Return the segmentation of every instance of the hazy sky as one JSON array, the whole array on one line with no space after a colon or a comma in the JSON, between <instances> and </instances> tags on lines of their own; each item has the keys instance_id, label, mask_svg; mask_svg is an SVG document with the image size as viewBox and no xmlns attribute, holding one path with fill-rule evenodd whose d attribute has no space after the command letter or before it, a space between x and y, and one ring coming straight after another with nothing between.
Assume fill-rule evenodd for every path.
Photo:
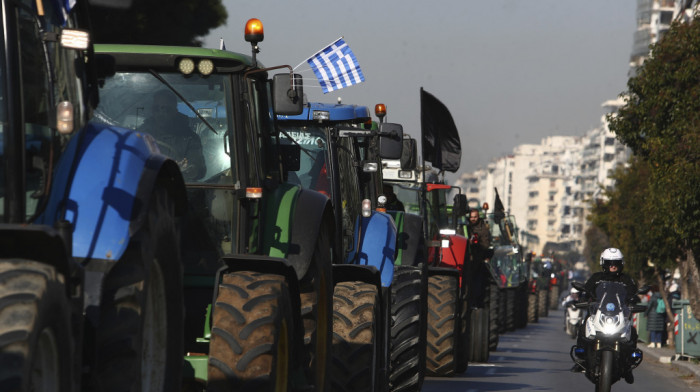
<instances>
[{"instance_id":1,"label":"hazy sky","mask_svg":"<svg viewBox=\"0 0 700 392\"><path fill-rule=\"evenodd\" d=\"M450 109L460 133L462 144L462 161L460 171L469 172L487 164L494 158L511 152L514 146L525 143L539 143L542 138L551 135L580 135L599 125L602 112L601 103L615 97L626 89L628 64L635 24L636 0L451 0L447 1L381 0L318 1L314 0L265 0L243 1L223 0L229 15L226 26L212 31L204 40L204 46L218 48L220 36L224 38L228 50L250 54L250 45L242 39L245 22L254 16L263 22L265 33L258 59L267 66L305 63L297 69L304 77L304 88L309 101L334 102L341 96L343 103L367 105L373 110L375 103L386 103L388 121L402 123L404 131L420 139L419 88L423 88L437 97ZM324 95L305 60L342 35L357 57L365 77L364 83Z\"/></svg>"}]
</instances>

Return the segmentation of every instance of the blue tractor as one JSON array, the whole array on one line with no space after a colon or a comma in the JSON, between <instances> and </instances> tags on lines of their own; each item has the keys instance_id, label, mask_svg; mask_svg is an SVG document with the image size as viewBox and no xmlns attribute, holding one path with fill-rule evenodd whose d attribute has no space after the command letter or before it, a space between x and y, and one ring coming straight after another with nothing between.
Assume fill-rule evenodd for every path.
<instances>
[{"instance_id":1,"label":"blue tractor","mask_svg":"<svg viewBox=\"0 0 700 392\"><path fill-rule=\"evenodd\" d=\"M396 265L397 230L393 217L383 209L386 200L381 191L381 157L397 159L401 152L401 125L385 123L379 130L365 129L365 124L372 124L369 110L363 106L337 104L307 103L301 115L291 116L278 116L277 127L282 144L299 151L297 165L288 171L288 182L324 193L330 197L336 217L336 247L334 270L334 328L332 377L335 390L398 391L420 390L424 364L421 360L422 349L412 349L420 343L420 278L416 279L415 273Z\"/></svg>"},{"instance_id":2,"label":"blue tractor","mask_svg":"<svg viewBox=\"0 0 700 392\"><path fill-rule=\"evenodd\" d=\"M73 391L84 390L121 391L170 391L179 389L181 381L183 340L183 294L178 222L186 203L183 179L178 164L162 155L150 135L89 121L98 100L98 78L110 69L95 59L88 33L79 27L88 26L86 2L18 1L3 0L1 21L4 36L0 49L0 180L0 344L0 391ZM114 1L113 6L128 7L128 1Z\"/></svg>"}]
</instances>

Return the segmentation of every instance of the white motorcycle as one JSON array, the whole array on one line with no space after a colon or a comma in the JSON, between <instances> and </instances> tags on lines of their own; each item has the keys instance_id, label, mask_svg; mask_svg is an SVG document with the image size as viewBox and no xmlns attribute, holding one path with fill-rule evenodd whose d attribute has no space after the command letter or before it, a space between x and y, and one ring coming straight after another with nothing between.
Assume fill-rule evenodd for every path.
<instances>
[{"instance_id":1,"label":"white motorcycle","mask_svg":"<svg viewBox=\"0 0 700 392\"><path fill-rule=\"evenodd\" d=\"M572 347L570 353L572 360L582 367L587 378L596 385L596 392L610 392L612 384L617 381L641 363L643 358L641 350L635 348L637 335L632 326L632 314L645 311L646 306L630 304L627 300L628 296L624 284L617 282L600 282L597 286L595 296L596 302L579 303L574 306L580 309L588 309L588 315L585 320L585 339L581 339L578 344ZM575 287L580 291L584 292L584 285L574 281ZM638 294L642 294L650 289L646 287L639 290Z\"/></svg>"},{"instance_id":2,"label":"white motorcycle","mask_svg":"<svg viewBox=\"0 0 700 392\"><path fill-rule=\"evenodd\" d=\"M565 309L565 331L572 339L576 338L578 328L583 318L583 310L576 307L575 305L578 300L578 290L572 287L569 294L562 303L562 307Z\"/></svg>"}]
</instances>

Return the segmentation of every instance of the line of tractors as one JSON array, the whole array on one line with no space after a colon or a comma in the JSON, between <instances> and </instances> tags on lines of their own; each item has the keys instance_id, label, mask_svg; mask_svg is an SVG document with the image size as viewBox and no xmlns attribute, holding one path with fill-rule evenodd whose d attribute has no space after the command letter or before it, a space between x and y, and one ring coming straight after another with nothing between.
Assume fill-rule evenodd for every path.
<instances>
[{"instance_id":1,"label":"line of tractors","mask_svg":"<svg viewBox=\"0 0 700 392\"><path fill-rule=\"evenodd\" d=\"M255 58L264 35L260 21L251 18L245 29L245 40L251 43L251 56L228 51L190 47L92 44L85 29L88 3L3 0L0 95L0 391L329 391L419 391L425 375L448 376L465 372L469 362L484 362L497 346L499 334L537 320L547 312L548 278L532 279L535 264L517 242L517 228L511 216L489 220L494 243L484 260L473 256L475 242L466 228L467 199L458 191L451 205L446 202L452 187L437 179L426 165L418 165L415 140L404 133L401 124L384 122L385 106L375 107L376 122L365 106L304 102L302 79L288 66L263 67ZM112 7L129 7L127 0L110 2Z\"/></svg>"}]
</instances>

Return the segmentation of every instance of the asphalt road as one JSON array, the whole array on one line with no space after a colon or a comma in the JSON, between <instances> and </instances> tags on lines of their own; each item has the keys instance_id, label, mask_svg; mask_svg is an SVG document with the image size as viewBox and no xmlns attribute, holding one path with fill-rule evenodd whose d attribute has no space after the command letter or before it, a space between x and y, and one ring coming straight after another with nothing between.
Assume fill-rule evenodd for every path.
<instances>
[{"instance_id":1,"label":"asphalt road","mask_svg":"<svg viewBox=\"0 0 700 392\"><path fill-rule=\"evenodd\" d=\"M463 374L450 378L426 378L422 391L431 392L514 391L542 391L593 392L596 388L583 374L573 373L569 371L573 364L569 356L569 351L574 342L563 330L564 322L563 310L550 311L549 316L540 319L538 323L530 324L526 327L500 336L498 348L490 354L489 363L470 363L467 371ZM611 387L613 392L638 391L698 391L698 381L683 375L672 369L670 365L661 363L655 358L647 356L639 367L634 371L635 383L630 385L621 379Z\"/></svg>"}]
</instances>

